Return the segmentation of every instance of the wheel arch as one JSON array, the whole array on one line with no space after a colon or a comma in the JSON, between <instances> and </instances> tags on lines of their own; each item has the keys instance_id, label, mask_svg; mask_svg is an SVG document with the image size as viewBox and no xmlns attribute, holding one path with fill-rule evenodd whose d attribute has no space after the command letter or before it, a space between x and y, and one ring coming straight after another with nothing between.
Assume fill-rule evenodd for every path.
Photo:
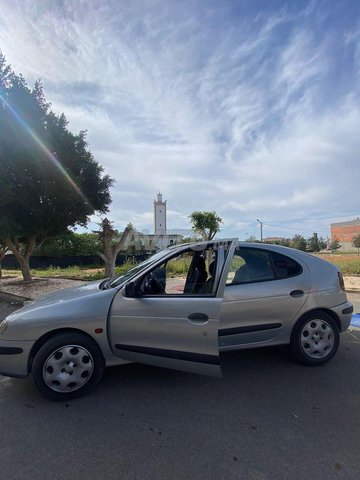
<instances>
[{"instance_id":1,"label":"wheel arch","mask_svg":"<svg viewBox=\"0 0 360 480\"><path fill-rule=\"evenodd\" d=\"M293 332L297 324L304 319L318 312L324 313L329 315L335 322L338 328L338 331L341 332L342 328L340 319L336 313L330 309L326 308L315 308L306 312L297 319L293 326L292 331Z\"/></svg>"},{"instance_id":2,"label":"wheel arch","mask_svg":"<svg viewBox=\"0 0 360 480\"><path fill-rule=\"evenodd\" d=\"M28 364L27 369L29 374L31 373L32 365L34 359L37 353L44 344L49 340L59 334L64 333L74 333L83 335L89 339L97 345L104 359L104 355L100 346L93 337L86 332L80 329L68 327L60 328L52 330L44 334L35 342L30 351L28 360Z\"/></svg>"}]
</instances>

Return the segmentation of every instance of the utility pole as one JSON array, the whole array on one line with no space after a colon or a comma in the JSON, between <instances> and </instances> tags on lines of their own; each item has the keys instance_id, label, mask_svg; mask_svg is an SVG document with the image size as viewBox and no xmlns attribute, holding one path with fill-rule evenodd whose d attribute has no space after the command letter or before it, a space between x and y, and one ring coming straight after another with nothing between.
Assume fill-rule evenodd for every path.
<instances>
[{"instance_id":1,"label":"utility pole","mask_svg":"<svg viewBox=\"0 0 360 480\"><path fill-rule=\"evenodd\" d=\"M260 228L260 240L262 244L263 241L263 222L258 219L257 220L258 224L259 222Z\"/></svg>"}]
</instances>

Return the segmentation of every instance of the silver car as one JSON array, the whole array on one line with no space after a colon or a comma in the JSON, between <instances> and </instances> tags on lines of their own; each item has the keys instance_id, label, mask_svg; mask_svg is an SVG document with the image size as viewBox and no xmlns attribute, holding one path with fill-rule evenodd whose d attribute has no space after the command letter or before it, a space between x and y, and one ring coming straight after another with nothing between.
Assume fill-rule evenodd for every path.
<instances>
[{"instance_id":1,"label":"silver car","mask_svg":"<svg viewBox=\"0 0 360 480\"><path fill-rule=\"evenodd\" d=\"M89 392L99 381L106 366L135 362L214 376L221 375L219 353L225 351L288 344L295 358L307 365L320 365L331 359L339 347L340 332L344 332L350 324L353 308L347 300L341 273L335 266L314 256L292 249L273 245L242 243L231 239L171 247L156 254L123 275L71 289L62 290L40 298L9 316L0 325L0 374L8 376L25 377L31 373L35 384L42 393L54 400L68 400Z\"/></svg>"}]
</instances>

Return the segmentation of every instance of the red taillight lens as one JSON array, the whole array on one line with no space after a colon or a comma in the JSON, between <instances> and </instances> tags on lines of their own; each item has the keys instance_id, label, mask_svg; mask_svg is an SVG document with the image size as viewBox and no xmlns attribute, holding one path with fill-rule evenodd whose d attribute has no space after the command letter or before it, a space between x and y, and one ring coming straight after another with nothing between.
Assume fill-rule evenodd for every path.
<instances>
[{"instance_id":1,"label":"red taillight lens","mask_svg":"<svg viewBox=\"0 0 360 480\"><path fill-rule=\"evenodd\" d=\"M343 276L341 272L338 272L339 283L341 288L341 289L345 291L345 286Z\"/></svg>"}]
</instances>

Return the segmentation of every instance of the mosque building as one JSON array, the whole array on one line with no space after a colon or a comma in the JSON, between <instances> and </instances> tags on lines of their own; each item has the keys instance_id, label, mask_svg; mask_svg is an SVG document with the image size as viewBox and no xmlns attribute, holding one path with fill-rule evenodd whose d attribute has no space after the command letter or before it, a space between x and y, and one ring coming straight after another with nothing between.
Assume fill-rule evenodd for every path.
<instances>
[{"instance_id":1,"label":"mosque building","mask_svg":"<svg viewBox=\"0 0 360 480\"><path fill-rule=\"evenodd\" d=\"M167 201L163 199L160 190L157 195L157 199L153 201L153 217L154 233L150 233L143 231L142 233L135 231L127 243L128 247L132 247L137 251L141 251L152 252L161 250L169 246L181 243L183 236L180 234L170 232L167 228Z\"/></svg>"}]
</instances>

